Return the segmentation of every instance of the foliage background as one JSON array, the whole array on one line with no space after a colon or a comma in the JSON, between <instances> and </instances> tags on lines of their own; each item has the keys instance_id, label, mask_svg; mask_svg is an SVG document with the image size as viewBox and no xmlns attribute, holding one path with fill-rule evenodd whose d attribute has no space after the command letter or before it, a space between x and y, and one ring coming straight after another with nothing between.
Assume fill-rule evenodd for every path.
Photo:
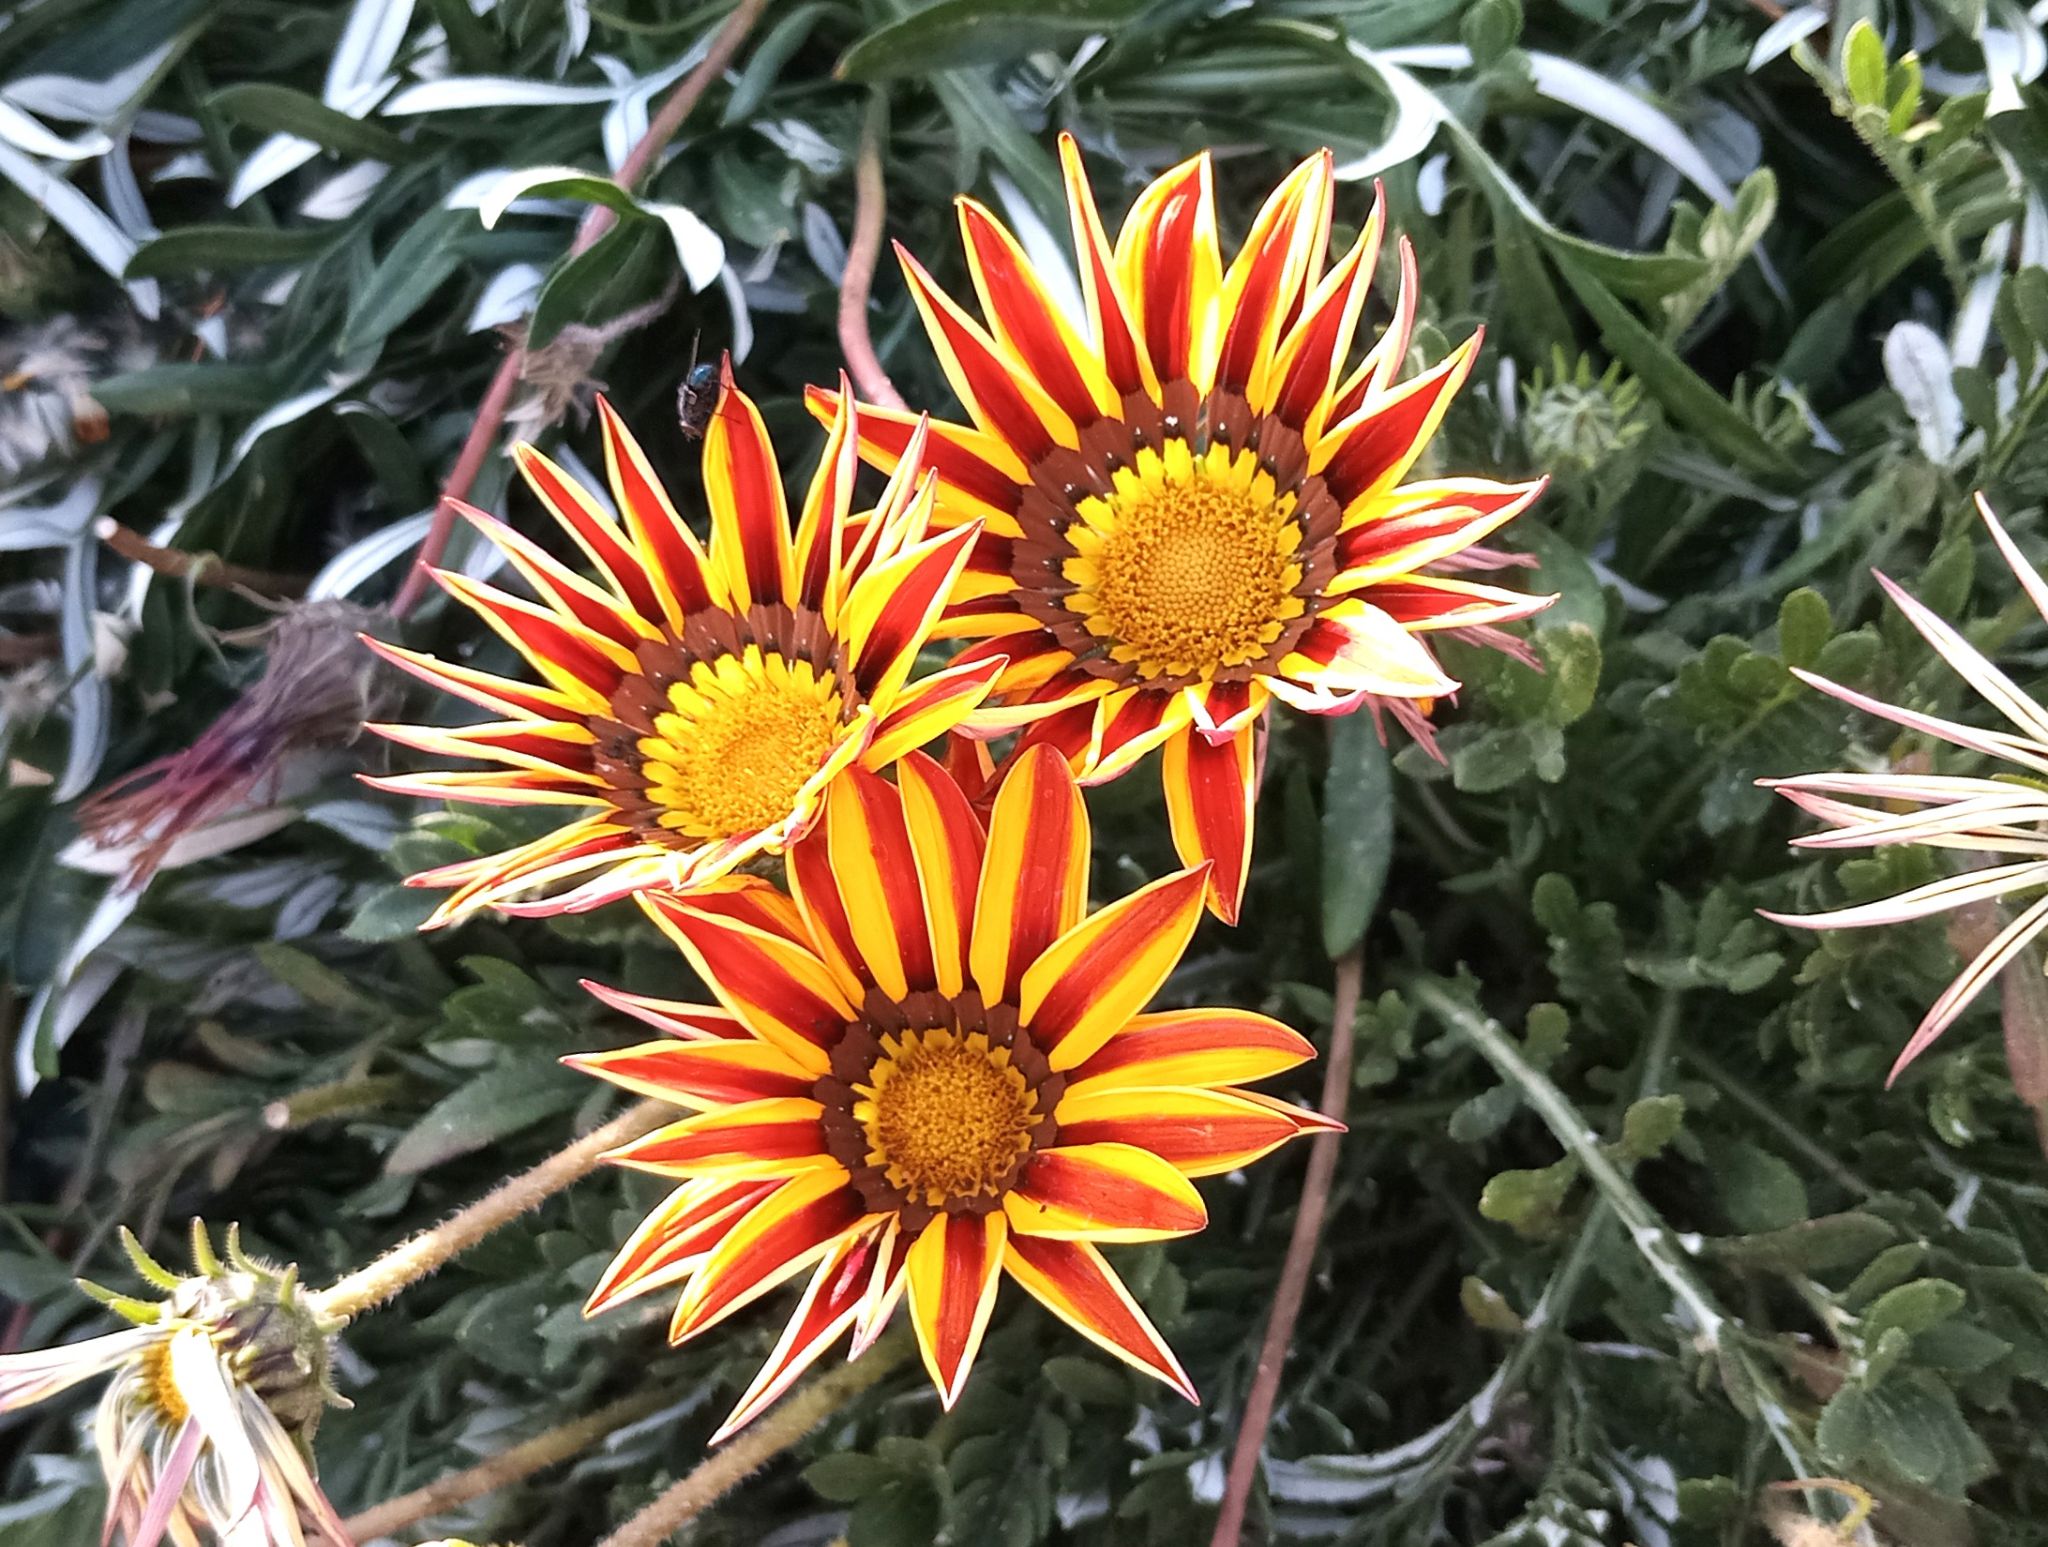
<instances>
[{"instance_id":1,"label":"foliage background","mask_svg":"<svg viewBox=\"0 0 2048 1547\"><path fill-rule=\"evenodd\" d=\"M1980 485L2037 555L2048 469L2032 426L2048 393L2048 46L2007 0L1805 7L1727 0L1264 0L834 0L774 6L625 222L586 262L567 263L575 184L485 226L474 207L508 170L613 165L726 5L456 0L26 0L0 21L0 533L7 786L0 794L0 985L18 1053L7 1103L0 1278L23 1347L93 1331L72 1273L125 1284L109 1235L123 1221L153 1240L199 1212L322 1282L560 1144L608 1099L554 1057L622 1039L576 978L684 993L688 971L629 914L412 936L429 902L395 876L499 841L490 812L423 813L364 796L347 776L380 749L297 765L300 821L162 876L134 908L61 859L82 792L192 738L260 668L260 653L219 637L263 620L236 596L132 571L92 538L102 514L176 546L387 598L513 323L531 306L557 380L603 379L685 499L697 470L670 416L692 341L734 350L793 465L818 442L797 395L838 367L833 325L862 122L884 112L889 231L958 281L949 193L967 188L1061 234L1050 135L1079 135L1112 218L1148 174L1214 144L1229 237L1286 165L1324 144L1346 169L1339 224L1362 219L1374 174L1422 255L1425 360L1484 323L1489 352L1439 439L1437 467L1557 481L1515 536L1563 599L1534 629L1546 675L1474 657L1437 766L1354 721L1276 723L1244 928L1206 926L1170 994L1259 1007L1357 1046L1351 1124L1251 1523L1252 1540L1765 1542L1770 1481L1831 1472L1875 1491L1880 1539L1929 1545L2037 1540L2048 1472L2048 1242L2037 1119L2006 1069L2048 1026L1992 995L1889 1092L1882 1073L1954 963L1936 927L1813 940L1751 913L1873 895L1931 874L1923 855L1816 866L1787 854L1793 825L1754 779L1914 753L1795 682L1793 664L1944 713L1973 712L1870 581L1877 563L2033 677L2048 643L1969 513ZM1198 1411L1101 1359L1008 1295L968 1396L949 1417L903 1372L699 1524L702 1543L1175 1543L1206 1538L1300 1187L1299 1152L1209 1186L1209 1232L1118 1260L1206 1396ZM664 1307L581 1322L584 1291L652 1192L605 1174L349 1331L340 1376L356 1402L319 1436L325 1485L354 1510L655 1381L673 1402L587 1458L438 1523L475 1538L582 1544L682 1472L773 1339L773 1307L686 1351L663 1350ZM9 1547L92 1541L100 1499L76 1402L0 1432ZM1124 890L1170 867L1155 782L1138 776L1095 794L1098 876ZM871 323L884 362L912 402L948 402L899 280L884 267ZM1363 937L1369 993L1355 1025L1331 1029L1331 960ZM575 396L526 406L527 431L592 456ZM488 651L458 617L426 610L415 641ZM494 458L477 500L534 517Z\"/></svg>"}]
</instances>

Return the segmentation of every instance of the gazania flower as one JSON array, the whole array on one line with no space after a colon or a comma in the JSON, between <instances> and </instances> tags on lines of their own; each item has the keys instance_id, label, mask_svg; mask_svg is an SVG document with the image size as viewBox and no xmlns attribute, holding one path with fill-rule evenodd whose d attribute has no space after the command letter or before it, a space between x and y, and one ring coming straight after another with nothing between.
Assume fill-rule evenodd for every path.
<instances>
[{"instance_id":1,"label":"gazania flower","mask_svg":"<svg viewBox=\"0 0 2048 1547\"><path fill-rule=\"evenodd\" d=\"M1888 1084L1945 1031L1983 990L2048 924L2048 711L1944 621L1880 572L1876 578L1918 632L1956 672L2009 722L2014 730L1985 730L1882 702L1803 670L1794 674L1824 693L1895 724L2009 765L2011 771L1990 777L1898 771L1820 773L1763 782L1829 825L1827 830L1793 840L1796 847L1817 850L1860 850L1895 844L1920 844L1982 859L1964 860L1955 874L1879 901L1812 915L1764 914L1784 924L1813 929L1836 929L1895 923L2005 899L2029 896L2033 899L2001 928L1930 1008L1892 1068ZM2026 561L1980 495L1977 504L1994 541L2030 600L2048 621L2048 582Z\"/></svg>"},{"instance_id":2,"label":"gazania flower","mask_svg":"<svg viewBox=\"0 0 2048 1547\"><path fill-rule=\"evenodd\" d=\"M671 1340L694 1338L791 1276L809 1270L809 1282L774 1354L720 1431L722 1438L761 1411L849 1327L858 1354L906 1296L925 1364L946 1406L960 1394L1005 1273L1088 1339L1193 1399L1187 1377L1099 1251L1103 1244L1169 1239L1202 1229L1206 1210L1190 1179L1234 1169L1327 1120L1236 1086L1286 1070L1313 1055L1305 1039L1266 1017L1222 1008L1140 1013L1177 961L1202 912L1203 867L1172 874L1091 915L1086 910L1090 834L1085 809L1065 761L1041 746L1019 760L996 795L986 836L963 791L923 754L903 759L895 785L857 769L832 787L822 824L788 853L792 899L758 878L688 899L643 893L641 903L716 991L719 1007L681 1005L595 988L600 997L664 1030L669 1039L568 1060L609 1082L696 1110L609 1157L680 1183L604 1272L587 1310L679 1283Z\"/></svg>"},{"instance_id":3,"label":"gazania flower","mask_svg":"<svg viewBox=\"0 0 2048 1547\"><path fill-rule=\"evenodd\" d=\"M1401 291L1383 335L1354 370L1346 367L1382 240L1383 212L1377 205L1353 247L1326 273L1333 181L1327 152L1303 162L1270 197L1227 270L1221 261L1208 156L1179 165L1144 190L1111 248L1072 139L1060 142L1087 318L1079 325L1060 314L1014 238L977 202L958 204L970 274L988 326L977 323L900 252L915 302L972 425L932 424L926 454L939 476L942 519L981 519L986 528L940 632L980 640L959 657L962 665L1008 658L971 731L1057 746L1089 783L1111 779L1160 746L1172 831L1183 859L1211 861L1210 907L1234 920L1248 864L1256 724L1273 698L1317 714L1383 708L1425 737L1429 705L1457 688L1424 642L1427 633L1462 629L1498 646L1500 625L1546 606L1546 601L1442 572L1500 563L1472 547L1528 505L1541 486L1464 478L1406 479L1472 364L1477 336L1433 368L1401 381L1417 304L1415 257L1403 241ZM913 418L862 407L861 455L892 468L912 443ZM834 394L813 389L814 411L837 412Z\"/></svg>"},{"instance_id":4,"label":"gazania flower","mask_svg":"<svg viewBox=\"0 0 2048 1547\"><path fill-rule=\"evenodd\" d=\"M540 682L523 682L367 641L403 669L507 717L454 729L385 725L371 728L415 749L488 761L497 767L370 780L386 790L460 801L583 808L586 813L525 846L414 875L409 884L456 889L427 923L442 925L489 906L523 914L583 910L649 886L681 891L711 883L757 855L779 853L814 822L825 786L848 765L878 770L954 725L985 696L1001 665L985 657L909 682L912 667L976 534L972 525L928 536L933 492L912 439L898 474L873 512L849 512L856 463L852 407L836 418L793 538L774 452L756 406L733 387L729 366L702 452L713 536L707 551L675 511L642 452L608 404L600 403L611 493L624 525L548 459L526 445L513 453L527 482L600 573L585 581L509 527L474 509L464 512L533 588L530 601L448 572L435 577L529 661Z\"/></svg>"},{"instance_id":5,"label":"gazania flower","mask_svg":"<svg viewBox=\"0 0 2048 1547\"><path fill-rule=\"evenodd\" d=\"M181 1278L154 1261L124 1232L123 1239L140 1273L167 1296L153 1303L86 1286L136 1326L74 1345L0 1358L0 1412L28 1406L95 1376L112 1375L98 1409L94 1435L109 1491L106 1535L118 1533L129 1547L153 1547L166 1538L185 1547L210 1537L227 1547L350 1547L348 1534L314 1479L309 1446L322 1409L339 1400L328 1384L330 1326L296 1285L295 1269L279 1271L244 1256L231 1229L228 1262L219 1261L198 1221L193 1222L194 1275Z\"/></svg>"}]
</instances>

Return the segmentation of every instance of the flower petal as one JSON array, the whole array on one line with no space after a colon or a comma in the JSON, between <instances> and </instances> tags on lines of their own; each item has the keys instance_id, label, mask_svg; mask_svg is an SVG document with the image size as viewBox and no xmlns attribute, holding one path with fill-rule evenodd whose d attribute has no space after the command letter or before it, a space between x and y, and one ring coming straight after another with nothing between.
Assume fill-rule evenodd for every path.
<instances>
[{"instance_id":1,"label":"flower petal","mask_svg":"<svg viewBox=\"0 0 2048 1547\"><path fill-rule=\"evenodd\" d=\"M1252 853L1252 828L1256 791L1256 739L1258 724L1256 718L1242 725L1221 744L1191 729L1167 741L1162 757L1161 773L1172 839L1183 863L1207 866L1207 901L1209 909L1226 924L1236 924Z\"/></svg>"},{"instance_id":2,"label":"flower petal","mask_svg":"<svg viewBox=\"0 0 2048 1547\"><path fill-rule=\"evenodd\" d=\"M778 1097L708 1110L663 1127L605 1154L605 1161L631 1169L680 1178L716 1177L731 1181L789 1176L841 1168L827 1155L819 1101L800 1097Z\"/></svg>"},{"instance_id":3,"label":"flower petal","mask_svg":"<svg viewBox=\"0 0 2048 1547\"><path fill-rule=\"evenodd\" d=\"M803 1096L815 1081L771 1044L749 1040L737 1041L656 1041L619 1049L564 1056L563 1064L632 1092L688 1108L707 1109L772 1098Z\"/></svg>"},{"instance_id":4,"label":"flower petal","mask_svg":"<svg viewBox=\"0 0 2048 1547\"><path fill-rule=\"evenodd\" d=\"M1238 1170L1306 1131L1330 1131L1329 1121L1273 1100L1238 1091L1131 1087L1126 1086L1067 1093L1056 1112L1061 1145L1126 1144L1159 1156L1187 1176L1198 1177Z\"/></svg>"},{"instance_id":5,"label":"flower petal","mask_svg":"<svg viewBox=\"0 0 2048 1547\"><path fill-rule=\"evenodd\" d=\"M939 1392L942 1407L950 1409L958 1399L986 1329L993 1306L1008 1232L1002 1212L977 1216L940 1213L931 1220L909 1249L906 1264L910 1313L925 1366Z\"/></svg>"},{"instance_id":6,"label":"flower petal","mask_svg":"<svg viewBox=\"0 0 2048 1547\"><path fill-rule=\"evenodd\" d=\"M1068 1093L1134 1086L1221 1087L1253 1082L1296 1067L1316 1056L1312 1043L1276 1020L1247 1011L1203 1008L1157 1012L1137 1016L1070 1074Z\"/></svg>"},{"instance_id":7,"label":"flower petal","mask_svg":"<svg viewBox=\"0 0 2048 1547\"><path fill-rule=\"evenodd\" d=\"M735 609L784 603L795 593L795 569L788 514L781 478L767 430L754 403L734 386L729 358L722 362L721 396L703 442L703 479L713 530L711 558L723 576Z\"/></svg>"},{"instance_id":8,"label":"flower petal","mask_svg":"<svg viewBox=\"0 0 2048 1547\"><path fill-rule=\"evenodd\" d=\"M640 616L651 619L662 616L659 598L640 557L609 515L602 511L588 491L560 467L529 444L516 443L511 452L513 462L534 494L568 533L621 598Z\"/></svg>"},{"instance_id":9,"label":"flower petal","mask_svg":"<svg viewBox=\"0 0 2048 1547\"><path fill-rule=\"evenodd\" d=\"M1166 1239L1199 1231L1206 1223L1206 1209L1191 1182L1162 1158L1124 1144L1098 1143L1080 1146L1059 1145L1035 1155L1004 1204L1013 1230L1024 1235L1113 1243Z\"/></svg>"},{"instance_id":10,"label":"flower petal","mask_svg":"<svg viewBox=\"0 0 2048 1547\"><path fill-rule=\"evenodd\" d=\"M1205 867L1164 877L1088 916L1048 947L1022 975L1018 1015L1057 1072L1076 1067L1131 1021L1158 990L1183 954L1202 912L1207 880Z\"/></svg>"},{"instance_id":11,"label":"flower petal","mask_svg":"<svg viewBox=\"0 0 2048 1547\"><path fill-rule=\"evenodd\" d=\"M776 1179L731 1181L709 1177L681 1185L643 1219L601 1275L583 1307L583 1316L594 1316L610 1306L668 1286L686 1277L751 1209L783 1184Z\"/></svg>"},{"instance_id":12,"label":"flower petal","mask_svg":"<svg viewBox=\"0 0 2048 1547\"><path fill-rule=\"evenodd\" d=\"M994 802L976 901L970 956L971 974L987 1003L1013 1002L1025 972L1055 940L1078 923L1086 906L1090 836L1087 813L1077 785L1062 756L1048 747L1027 749L1005 777Z\"/></svg>"},{"instance_id":13,"label":"flower petal","mask_svg":"<svg viewBox=\"0 0 2048 1547\"><path fill-rule=\"evenodd\" d=\"M821 831L849 931L861 965L885 995L897 1000L937 986L915 854L896 787L863 769L849 769L828 791L823 827L805 842L815 844Z\"/></svg>"},{"instance_id":14,"label":"flower petal","mask_svg":"<svg viewBox=\"0 0 2048 1547\"><path fill-rule=\"evenodd\" d=\"M1143 340L1156 380L1163 385L1184 379L1205 391L1213 373L1209 324L1222 283L1210 158L1204 152L1167 171L1141 193L1126 217L1115 246L1114 263L1121 293Z\"/></svg>"},{"instance_id":15,"label":"flower petal","mask_svg":"<svg viewBox=\"0 0 2048 1547\"><path fill-rule=\"evenodd\" d=\"M695 1274L677 1306L670 1327L670 1343L680 1343L708 1329L826 1255L843 1235L857 1230L865 1220L844 1168L834 1167L793 1177L760 1203L724 1236Z\"/></svg>"},{"instance_id":16,"label":"flower petal","mask_svg":"<svg viewBox=\"0 0 2048 1547\"><path fill-rule=\"evenodd\" d=\"M931 951L934 980L940 993L955 997L965 988L967 948L973 932L975 898L985 850L985 834L964 791L941 766L922 753L911 753L897 765L897 782L903 818L914 859Z\"/></svg>"},{"instance_id":17,"label":"flower petal","mask_svg":"<svg viewBox=\"0 0 2048 1547\"><path fill-rule=\"evenodd\" d=\"M1005 1266L1010 1276L1066 1324L1115 1357L1166 1383L1192 1403L1200 1399L1172 1352L1094 1245L1081 1241L1067 1241L1013 1234L1006 1249Z\"/></svg>"},{"instance_id":18,"label":"flower petal","mask_svg":"<svg viewBox=\"0 0 2048 1547\"><path fill-rule=\"evenodd\" d=\"M642 894L641 904L662 930L678 943L720 1001L762 1038L780 1048L808 1073L822 1074L830 1063L826 1052L854 1017L853 1008L814 951L757 927L696 909L683 899Z\"/></svg>"},{"instance_id":19,"label":"flower petal","mask_svg":"<svg viewBox=\"0 0 2048 1547\"><path fill-rule=\"evenodd\" d=\"M748 1038L753 1035L735 1015L721 1007L699 1005L631 993L582 978L579 985L608 1006L674 1037L685 1040Z\"/></svg>"},{"instance_id":20,"label":"flower petal","mask_svg":"<svg viewBox=\"0 0 2048 1547\"><path fill-rule=\"evenodd\" d=\"M2008 923L1945 990L1931 1007L1887 1075L1887 1087L1968 1008L1980 992L2048 926L2048 895L2038 899Z\"/></svg>"},{"instance_id":21,"label":"flower petal","mask_svg":"<svg viewBox=\"0 0 2048 1547\"><path fill-rule=\"evenodd\" d=\"M729 595L698 539L676 511L666 491L638 443L607 399L601 393L597 398L608 478L618 508L623 512L629 532L642 558L664 620L679 632L687 615L709 608L727 606Z\"/></svg>"},{"instance_id":22,"label":"flower petal","mask_svg":"<svg viewBox=\"0 0 2048 1547\"><path fill-rule=\"evenodd\" d=\"M732 1435L772 1404L856 1319L868 1288L879 1232L872 1227L848 1232L832 1243L818 1264L800 1302L768 1360L708 1443L714 1446Z\"/></svg>"},{"instance_id":23,"label":"flower petal","mask_svg":"<svg viewBox=\"0 0 2048 1547\"><path fill-rule=\"evenodd\" d=\"M991 659L957 662L908 686L896 694L876 726L874 736L862 758L862 767L879 770L963 724L985 701L1008 662L998 654Z\"/></svg>"}]
</instances>

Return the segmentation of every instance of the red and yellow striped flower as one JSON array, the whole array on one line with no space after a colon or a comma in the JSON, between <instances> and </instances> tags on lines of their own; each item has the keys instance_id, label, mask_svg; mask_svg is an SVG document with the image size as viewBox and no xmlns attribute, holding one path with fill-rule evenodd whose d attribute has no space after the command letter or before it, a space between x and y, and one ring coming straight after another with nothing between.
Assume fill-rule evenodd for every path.
<instances>
[{"instance_id":1,"label":"red and yellow striped flower","mask_svg":"<svg viewBox=\"0 0 2048 1547\"><path fill-rule=\"evenodd\" d=\"M454 573L435 572L440 585L473 610L530 664L539 682L523 682L369 640L370 647L414 675L506 717L456 728L382 724L371 729L415 749L495 763L489 770L428 772L368 781L399 793L461 801L584 808L586 813L530 844L413 875L409 885L454 888L428 927L489 907L530 914L583 910L651 886L680 892L711 883L757 855L780 853L815 822L827 784L848 766L879 769L957 724L988 692L1001 663L982 657L910 682L910 671L974 542L973 524L930 532L935 482L921 465L918 429L878 507L857 515L849 510L857 465L852 405L836 417L793 536L774 452L755 404L732 386L729 364L702 456L712 535L707 549L683 522L620 418L600 399L609 487L621 521L541 453L523 444L513 452L522 475L599 574L587 581L508 526L474 509L463 512L525 579L532 596L519 597Z\"/></svg>"},{"instance_id":2,"label":"red and yellow striped flower","mask_svg":"<svg viewBox=\"0 0 2048 1547\"><path fill-rule=\"evenodd\" d=\"M849 1327L858 1354L906 1295L925 1364L946 1406L959 1396L1005 1273L1090 1340L1194 1399L1180 1366L1102 1256L1102 1244L1176 1238L1203 1228L1206 1210L1190 1179L1235 1169L1328 1120L1237 1086L1289 1069L1313 1055L1300 1035L1260 1015L1217 1008L1144 1013L1201 916L1205 866L1175 873L1089 915L1089 825L1078 787L1063 758L1037 747L1015 764L995 798L986 834L963 790L923 753L900 760L895 784L855 768L831 787L822 822L786 856L791 896L754 877L688 898L643 893L640 902L715 990L718 1007L673 1004L590 985L606 1001L669 1033L667 1039L567 1060L618 1085L695 1111L608 1157L679 1182L602 1275L587 1310L680 1284L671 1340L692 1338L805 1269L809 1282L773 1355L719 1433L751 1420Z\"/></svg>"},{"instance_id":3,"label":"red and yellow striped flower","mask_svg":"<svg viewBox=\"0 0 2048 1547\"><path fill-rule=\"evenodd\" d=\"M962 664L1007 658L994 693L969 724L976 735L1023 729L1025 743L1057 746L1089 783L1113 778L1161 746L1171 826L1183 859L1211 861L1210 907L1234 920L1249 860L1255 726L1272 698L1318 714L1384 708L1426 739L1429 705L1457 688L1423 641L1431 631L1472 630L1485 644L1514 648L1498 625L1538 611L1548 600L1443 574L1503 563L1474 545L1526 507L1541 487L1471 478L1406 479L1473 363L1477 335L1435 367L1402 381L1417 304L1415 257L1402 241L1400 292L1382 336L1354 370L1345 369L1381 246L1384 213L1377 203L1353 247L1325 271L1333 196L1329 153L1304 161L1271 196L1227 269L1220 258L1209 157L1183 162L1142 192L1111 247L1073 141L1060 142L1087 318L1078 326L1060 313L1016 241L978 202L958 203L970 275L988 327L975 322L900 248L910 288L971 425L932 424L927 457L940 476L940 520L986 523L940 633L975 639ZM860 453L883 468L898 466L915 430L912 416L862 407ZM814 411L834 415L840 398L813 388Z\"/></svg>"}]
</instances>

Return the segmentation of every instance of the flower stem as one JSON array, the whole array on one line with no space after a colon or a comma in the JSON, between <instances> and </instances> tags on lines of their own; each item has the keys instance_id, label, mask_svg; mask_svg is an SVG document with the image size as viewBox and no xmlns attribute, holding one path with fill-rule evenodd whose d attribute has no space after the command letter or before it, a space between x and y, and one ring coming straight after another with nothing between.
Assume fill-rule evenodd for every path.
<instances>
[{"instance_id":1,"label":"flower stem","mask_svg":"<svg viewBox=\"0 0 2048 1547\"><path fill-rule=\"evenodd\" d=\"M902 410L907 405L879 361L869 329L868 314L872 284L882 245L885 208L885 193L880 145L887 121L886 98L878 92L870 96L855 168L856 207L853 231L842 276L837 319L838 332L849 375L863 399L887 408Z\"/></svg>"},{"instance_id":2,"label":"flower stem","mask_svg":"<svg viewBox=\"0 0 2048 1547\"><path fill-rule=\"evenodd\" d=\"M856 1360L814 1379L679 1480L598 1545L602 1547L658 1547L753 1472L772 1460L907 1359L913 1346L907 1333L899 1327Z\"/></svg>"},{"instance_id":3,"label":"flower stem","mask_svg":"<svg viewBox=\"0 0 2048 1547\"><path fill-rule=\"evenodd\" d=\"M1237 1547L1292 1335L1301 1309L1333 1182L1342 1134L1326 1133L1314 1137L1291 1238L1234 1449L1211 1547ZM1355 1017L1362 986L1362 950L1356 947L1336 962L1332 1026L1319 1109L1324 1115L1342 1121L1347 1106L1351 1080Z\"/></svg>"},{"instance_id":4,"label":"flower stem","mask_svg":"<svg viewBox=\"0 0 2048 1547\"><path fill-rule=\"evenodd\" d=\"M673 1389L642 1391L558 1426L465 1469L448 1474L417 1490L389 1499L344 1521L352 1540L369 1541L431 1517L438 1516L570 1458L598 1440L653 1413L677 1397Z\"/></svg>"},{"instance_id":5,"label":"flower stem","mask_svg":"<svg viewBox=\"0 0 2048 1547\"><path fill-rule=\"evenodd\" d=\"M392 617L404 618L420 603L429 588L431 568L439 562L454 528L458 503L466 499L507 413L521 374L525 351L511 346L493 377L436 505L433 520L391 608ZM741 0L717 30L702 60L679 83L620 166L616 181L629 191L644 177L712 83L722 75L766 6L768 0ZM611 210L594 205L579 227L568 254L572 257L589 249L616 221Z\"/></svg>"},{"instance_id":6,"label":"flower stem","mask_svg":"<svg viewBox=\"0 0 2048 1547\"><path fill-rule=\"evenodd\" d=\"M670 1109L660 1102L643 1101L523 1174L511 1178L437 1227L405 1241L315 1296L316 1309L325 1316L346 1320L380 1304L429 1275L503 1225L530 1210L595 1169L604 1153L656 1128L670 1116Z\"/></svg>"}]
</instances>

